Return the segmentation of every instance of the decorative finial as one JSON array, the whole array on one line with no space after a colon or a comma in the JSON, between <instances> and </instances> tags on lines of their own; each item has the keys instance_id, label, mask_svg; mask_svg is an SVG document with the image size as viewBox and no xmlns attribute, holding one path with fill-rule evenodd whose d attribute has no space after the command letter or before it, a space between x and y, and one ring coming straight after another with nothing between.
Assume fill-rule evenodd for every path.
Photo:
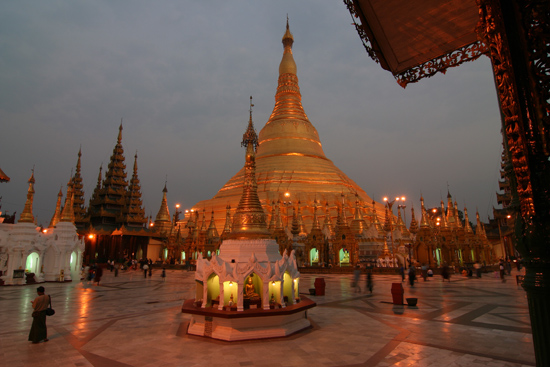
<instances>
[{"instance_id":1,"label":"decorative finial","mask_svg":"<svg viewBox=\"0 0 550 367\"><path fill-rule=\"evenodd\" d=\"M122 123L122 117L121 119L121 123L119 127L119 131L118 138L117 137L118 144L120 144L122 139L122 132L123 128Z\"/></svg>"},{"instance_id":2,"label":"decorative finial","mask_svg":"<svg viewBox=\"0 0 550 367\"><path fill-rule=\"evenodd\" d=\"M258 139L256 131L255 131L252 119L252 108L254 105L252 102L252 96L250 96L250 110L249 108L250 116L247 130L246 131L244 135L243 133L243 140L240 145L246 148L247 147L251 144L252 144L255 151L258 145Z\"/></svg>"}]
</instances>

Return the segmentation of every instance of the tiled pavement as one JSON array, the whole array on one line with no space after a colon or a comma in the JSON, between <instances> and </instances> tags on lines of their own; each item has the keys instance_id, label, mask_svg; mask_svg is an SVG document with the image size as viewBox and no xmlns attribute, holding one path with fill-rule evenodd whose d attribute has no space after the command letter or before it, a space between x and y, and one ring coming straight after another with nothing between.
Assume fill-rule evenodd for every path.
<instances>
[{"instance_id":1,"label":"tiled pavement","mask_svg":"<svg viewBox=\"0 0 550 367\"><path fill-rule=\"evenodd\" d=\"M107 270L100 286L79 283L45 283L46 293L51 294L56 315L47 319L50 342L32 345L27 339L32 320L30 302L35 296L36 286L0 287L0 366L114 366L274 366L454 366L458 367L535 366L527 303L524 291L516 285L513 275L504 283L487 273L480 279L468 279L456 275L444 283L438 278L417 282L413 288L404 283L405 297L418 297L417 307L391 305L391 282L400 282L399 276L375 275L373 294L357 293L350 287L350 275L322 275L327 285L325 296L309 297L317 302L317 306L308 312L313 327L287 338L229 343L185 335L185 328L190 316L179 312L183 300L194 297L193 272L167 271L166 282L161 281L159 270L146 280L140 271L123 272L116 278ZM313 287L314 279L321 275L303 274L299 285L302 293Z\"/></svg>"}]
</instances>

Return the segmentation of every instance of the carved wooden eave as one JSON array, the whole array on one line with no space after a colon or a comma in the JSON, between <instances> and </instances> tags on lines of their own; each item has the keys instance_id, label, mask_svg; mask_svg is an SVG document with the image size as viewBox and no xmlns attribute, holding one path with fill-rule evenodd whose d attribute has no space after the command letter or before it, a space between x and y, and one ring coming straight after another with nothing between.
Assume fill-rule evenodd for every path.
<instances>
[{"instance_id":1,"label":"carved wooden eave","mask_svg":"<svg viewBox=\"0 0 550 367\"><path fill-rule=\"evenodd\" d=\"M408 2L393 0L343 0L351 14L357 31L369 56L387 70L391 71L399 84L403 87L409 84L434 75L439 72L445 73L447 69L478 58L482 55L488 53L488 48L484 43L479 41L476 32L476 27L479 19L478 8L473 0L418 1Z\"/></svg>"}]
</instances>

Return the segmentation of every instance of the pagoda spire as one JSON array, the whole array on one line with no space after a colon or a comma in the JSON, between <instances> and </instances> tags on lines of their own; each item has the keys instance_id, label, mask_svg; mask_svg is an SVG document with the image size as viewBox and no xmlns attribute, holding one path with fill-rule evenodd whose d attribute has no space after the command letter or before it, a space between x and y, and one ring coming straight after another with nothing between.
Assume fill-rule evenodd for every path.
<instances>
[{"instance_id":1,"label":"pagoda spire","mask_svg":"<svg viewBox=\"0 0 550 367\"><path fill-rule=\"evenodd\" d=\"M89 208L90 224L94 227L99 225L114 229L121 223L125 223L125 219L128 213L123 213L126 203L125 197L127 193L126 190L128 183L126 179L124 150L122 146L122 120L118 132L117 142L113 150L105 177L101 185L98 184L90 201ZM147 221L144 217L141 225Z\"/></svg>"},{"instance_id":2,"label":"pagoda spire","mask_svg":"<svg viewBox=\"0 0 550 367\"><path fill-rule=\"evenodd\" d=\"M312 227L310 232L314 230L319 230L321 229L320 224L318 220L317 211L318 207L317 204L317 200L314 200L314 207L313 220Z\"/></svg>"},{"instance_id":3,"label":"pagoda spire","mask_svg":"<svg viewBox=\"0 0 550 367\"><path fill-rule=\"evenodd\" d=\"M385 232L384 229L379 220L376 209L376 204L374 200L372 201L373 213L373 220L372 222L375 227L377 230L379 235L384 236L385 236Z\"/></svg>"},{"instance_id":4,"label":"pagoda spire","mask_svg":"<svg viewBox=\"0 0 550 367\"><path fill-rule=\"evenodd\" d=\"M80 226L82 229L85 225L86 219L86 209L84 205L85 200L84 195L81 173L81 157L82 155L80 147L78 154L78 158L76 166L75 174L72 178L72 191L74 196L73 199L73 208L75 225Z\"/></svg>"},{"instance_id":5,"label":"pagoda spire","mask_svg":"<svg viewBox=\"0 0 550 367\"><path fill-rule=\"evenodd\" d=\"M458 206L456 201L455 199L454 206L454 214L456 226L457 228L462 229L463 226L459 216L458 210Z\"/></svg>"},{"instance_id":6,"label":"pagoda spire","mask_svg":"<svg viewBox=\"0 0 550 367\"><path fill-rule=\"evenodd\" d=\"M413 235L417 233L418 231L418 224L416 220L414 211L414 207L412 207L411 210L411 216L412 216L409 229L409 232L413 234Z\"/></svg>"},{"instance_id":7,"label":"pagoda spire","mask_svg":"<svg viewBox=\"0 0 550 367\"><path fill-rule=\"evenodd\" d=\"M441 228L448 228L448 224L446 218L445 209L443 200L441 200L441 219L442 225L441 223Z\"/></svg>"},{"instance_id":8,"label":"pagoda spire","mask_svg":"<svg viewBox=\"0 0 550 367\"><path fill-rule=\"evenodd\" d=\"M323 231L325 234L325 236L330 237L334 236L334 229L332 221L330 214L330 210L328 202L326 202L325 207L325 215L323 227Z\"/></svg>"},{"instance_id":9,"label":"pagoda spire","mask_svg":"<svg viewBox=\"0 0 550 367\"><path fill-rule=\"evenodd\" d=\"M227 236L231 231L231 206L228 204L226 207L226 218L224 228L222 234L222 236Z\"/></svg>"},{"instance_id":10,"label":"pagoda spire","mask_svg":"<svg viewBox=\"0 0 550 367\"><path fill-rule=\"evenodd\" d=\"M73 200L74 196L72 184L72 178L70 178L68 183L67 184L67 194L65 199L65 203L63 209L61 213L61 217L60 222L67 222L74 223L75 218L74 214L73 205Z\"/></svg>"},{"instance_id":11,"label":"pagoda spire","mask_svg":"<svg viewBox=\"0 0 550 367\"><path fill-rule=\"evenodd\" d=\"M301 204L300 200L298 200L297 207L297 220L299 232L298 235L307 235L307 232L304 223L301 210Z\"/></svg>"},{"instance_id":12,"label":"pagoda spire","mask_svg":"<svg viewBox=\"0 0 550 367\"><path fill-rule=\"evenodd\" d=\"M62 193L62 188L60 188L60 190L57 196L58 196L56 206L56 208L49 225L49 228L54 228L60 220L61 218L61 203L63 194Z\"/></svg>"},{"instance_id":13,"label":"pagoda spire","mask_svg":"<svg viewBox=\"0 0 550 367\"><path fill-rule=\"evenodd\" d=\"M34 218L32 210L34 194L35 193L34 186L35 181L34 174L34 167L32 170L31 176L28 181L29 184L25 206L20 218L19 222L30 223L34 223Z\"/></svg>"},{"instance_id":14,"label":"pagoda spire","mask_svg":"<svg viewBox=\"0 0 550 367\"><path fill-rule=\"evenodd\" d=\"M211 218L207 232L207 238L215 238L219 237L219 235L217 229L215 225L214 215L214 211L212 208L211 214Z\"/></svg>"},{"instance_id":15,"label":"pagoda spire","mask_svg":"<svg viewBox=\"0 0 550 367\"><path fill-rule=\"evenodd\" d=\"M428 216L425 208L423 196L422 198L422 194L420 199L421 203L421 220L420 227L431 227L430 223L428 221Z\"/></svg>"},{"instance_id":16,"label":"pagoda spire","mask_svg":"<svg viewBox=\"0 0 550 367\"><path fill-rule=\"evenodd\" d=\"M269 223L268 228L270 231L271 232L275 230L276 222L276 208L275 201L272 201L271 217Z\"/></svg>"},{"instance_id":17,"label":"pagoda spire","mask_svg":"<svg viewBox=\"0 0 550 367\"><path fill-rule=\"evenodd\" d=\"M245 162L245 171L243 187L243 192L233 219L233 229L230 235L231 239L246 238L270 238L270 233L267 227L266 215L263 209L257 192L256 173L256 148L258 145L258 139L253 125L252 114L252 97L250 97L250 116L247 130L243 136L242 146L246 147Z\"/></svg>"},{"instance_id":18,"label":"pagoda spire","mask_svg":"<svg viewBox=\"0 0 550 367\"><path fill-rule=\"evenodd\" d=\"M260 133L259 141L262 146L258 153L258 159L274 155L282 155L290 153L299 153L326 160L316 128L310 122L302 106L300 89L297 74L297 68L293 57L292 46L295 39L290 31L287 18L286 30L282 39L283 47L283 55L279 67L279 74L277 91L275 95L275 104L272 112L265 126Z\"/></svg>"},{"instance_id":19,"label":"pagoda spire","mask_svg":"<svg viewBox=\"0 0 550 367\"><path fill-rule=\"evenodd\" d=\"M281 204L280 200L278 200L277 205L277 215L275 229L278 230L284 230L284 227L282 219L280 212L280 204Z\"/></svg>"},{"instance_id":20,"label":"pagoda spire","mask_svg":"<svg viewBox=\"0 0 550 367\"><path fill-rule=\"evenodd\" d=\"M138 177L138 169L137 160L138 156L136 151L134 158L133 174L125 196L125 205L122 210L122 215L117 221L127 226L135 226L142 227L147 222L147 218L145 216L145 211L142 207L142 203L140 187L140 181Z\"/></svg>"},{"instance_id":21,"label":"pagoda spire","mask_svg":"<svg viewBox=\"0 0 550 367\"><path fill-rule=\"evenodd\" d=\"M163 195L160 207L155 219L154 225L155 231L159 232L168 232L169 229L171 229L171 218L167 202L167 183L166 181L163 191Z\"/></svg>"},{"instance_id":22,"label":"pagoda spire","mask_svg":"<svg viewBox=\"0 0 550 367\"><path fill-rule=\"evenodd\" d=\"M470 224L468 216L467 208L465 206L464 210L465 222L464 227L466 232L469 233L473 233L473 230Z\"/></svg>"}]
</instances>

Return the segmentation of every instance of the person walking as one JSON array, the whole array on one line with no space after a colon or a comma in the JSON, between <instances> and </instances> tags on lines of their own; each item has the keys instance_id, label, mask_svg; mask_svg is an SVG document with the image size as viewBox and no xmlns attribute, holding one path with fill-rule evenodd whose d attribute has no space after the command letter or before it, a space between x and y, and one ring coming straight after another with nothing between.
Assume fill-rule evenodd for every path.
<instances>
[{"instance_id":1,"label":"person walking","mask_svg":"<svg viewBox=\"0 0 550 367\"><path fill-rule=\"evenodd\" d=\"M144 264L143 267L144 274L144 278L147 278L147 274L149 267L147 264Z\"/></svg>"},{"instance_id":2,"label":"person walking","mask_svg":"<svg viewBox=\"0 0 550 367\"><path fill-rule=\"evenodd\" d=\"M427 281L428 272L428 268L426 264L424 262L421 267L421 275L424 281Z\"/></svg>"},{"instance_id":3,"label":"person walking","mask_svg":"<svg viewBox=\"0 0 550 367\"><path fill-rule=\"evenodd\" d=\"M402 282L406 281L405 280L405 270L404 266L401 266L399 270L402 278Z\"/></svg>"},{"instance_id":4,"label":"person walking","mask_svg":"<svg viewBox=\"0 0 550 367\"><path fill-rule=\"evenodd\" d=\"M32 316L33 320L28 339L30 341L34 344L36 344L43 340L45 343L49 340L47 337L46 314L46 310L51 302L50 296L45 294L45 288L41 286L37 288L37 292L38 296L31 302L33 310Z\"/></svg>"},{"instance_id":5,"label":"person walking","mask_svg":"<svg viewBox=\"0 0 550 367\"><path fill-rule=\"evenodd\" d=\"M164 282L166 278L166 271L164 267L162 270L161 276L163 280Z\"/></svg>"},{"instance_id":6,"label":"person walking","mask_svg":"<svg viewBox=\"0 0 550 367\"><path fill-rule=\"evenodd\" d=\"M361 272L361 269L359 265L357 265L354 271L354 275L353 286L355 288L355 292L357 293L361 292L361 289L359 284Z\"/></svg>"},{"instance_id":7,"label":"person walking","mask_svg":"<svg viewBox=\"0 0 550 367\"><path fill-rule=\"evenodd\" d=\"M94 280L97 284L99 287L101 279L101 278L103 274L103 270L101 265L97 265L97 267L95 275Z\"/></svg>"},{"instance_id":8,"label":"person walking","mask_svg":"<svg viewBox=\"0 0 550 367\"><path fill-rule=\"evenodd\" d=\"M416 270L414 266L410 266L408 270L408 272L409 282L410 286L414 286L414 283L416 279Z\"/></svg>"},{"instance_id":9,"label":"person walking","mask_svg":"<svg viewBox=\"0 0 550 367\"><path fill-rule=\"evenodd\" d=\"M371 270L367 270L366 277L366 290L367 288L372 295L373 287L373 283L372 274Z\"/></svg>"},{"instance_id":10,"label":"person walking","mask_svg":"<svg viewBox=\"0 0 550 367\"><path fill-rule=\"evenodd\" d=\"M499 266L500 278L503 283L506 282L505 275L505 270L504 261L501 260L499 264Z\"/></svg>"},{"instance_id":11,"label":"person walking","mask_svg":"<svg viewBox=\"0 0 550 367\"><path fill-rule=\"evenodd\" d=\"M449 266L448 268L447 264L444 264L441 271L441 276L442 274L443 281L448 280L450 283L450 275Z\"/></svg>"}]
</instances>

